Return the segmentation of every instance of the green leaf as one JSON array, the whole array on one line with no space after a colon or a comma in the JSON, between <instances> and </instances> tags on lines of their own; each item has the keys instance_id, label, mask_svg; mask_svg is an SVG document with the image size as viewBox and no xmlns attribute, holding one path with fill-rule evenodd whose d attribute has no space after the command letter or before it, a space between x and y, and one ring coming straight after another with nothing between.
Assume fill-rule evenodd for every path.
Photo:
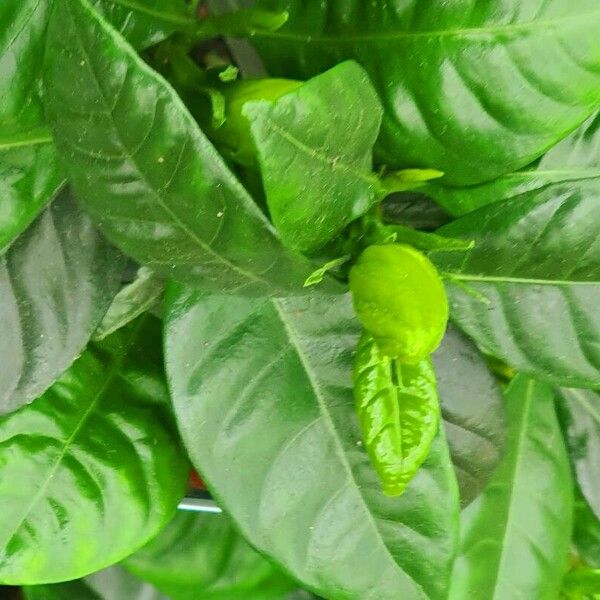
<instances>
[{"instance_id":1,"label":"green leaf","mask_svg":"<svg viewBox=\"0 0 600 600\"><path fill-rule=\"evenodd\" d=\"M337 234L351 221L359 217L384 196L385 192L377 176L372 173L372 148L378 134L382 115L380 102L364 70L354 62L346 62L310 80L302 86L273 102L257 101L245 104L244 111L249 120L259 159L267 201L272 219L282 238L288 245L306 253L314 252Z\"/></svg>"},{"instance_id":2,"label":"green leaf","mask_svg":"<svg viewBox=\"0 0 600 600\"><path fill-rule=\"evenodd\" d=\"M149 359L160 346L161 328L157 319L146 317L97 346L89 348L56 383L32 404L0 420L0 496L3 500L0 516L0 582L8 584L33 584L50 583L77 578L117 562L138 548L159 531L172 516L184 492L189 469L186 457L181 451L166 408L162 404L161 361Z\"/></svg>"},{"instance_id":3,"label":"green leaf","mask_svg":"<svg viewBox=\"0 0 600 600\"><path fill-rule=\"evenodd\" d=\"M149 584L141 581L119 566L114 566L93 574L84 579L65 583L47 585L27 586L23 588L25 600L170 600Z\"/></svg>"},{"instance_id":4,"label":"green leaf","mask_svg":"<svg viewBox=\"0 0 600 600\"><path fill-rule=\"evenodd\" d=\"M63 178L59 171L50 133L45 127L40 93L39 78L41 73L45 31L49 10L49 3L36 0L3 0L0 7L0 99L0 223L0 254L5 251L17 236L24 231L42 209L55 195L63 182Z\"/></svg>"},{"instance_id":5,"label":"green leaf","mask_svg":"<svg viewBox=\"0 0 600 600\"><path fill-rule=\"evenodd\" d=\"M140 267L134 280L125 286L118 292L103 318L94 335L95 340L101 340L157 305L163 296L165 285L164 280L156 275L153 271L145 267Z\"/></svg>"},{"instance_id":6,"label":"green leaf","mask_svg":"<svg viewBox=\"0 0 600 600\"><path fill-rule=\"evenodd\" d=\"M527 165L580 124L600 105L600 47L597 42L600 14L597 0L551 0L542 4L534 0L502 2L496 0L453 2L434 0L428 2L385 0L370 5L362 0L259 0L256 5L269 10L288 10L291 16L282 29L275 32L257 32L253 39L271 73L297 77L308 77L350 57L364 66L380 94L385 110L378 151L379 159L394 166L435 168L444 171L449 184L472 184L488 180Z\"/></svg>"},{"instance_id":7,"label":"green leaf","mask_svg":"<svg viewBox=\"0 0 600 600\"><path fill-rule=\"evenodd\" d=\"M0 260L0 365L0 414L14 410L37 397L57 379L81 352L106 311L118 289L123 267L122 256L96 230L87 216L74 202L66 190L27 230Z\"/></svg>"},{"instance_id":8,"label":"green leaf","mask_svg":"<svg viewBox=\"0 0 600 600\"><path fill-rule=\"evenodd\" d=\"M82 203L110 239L127 254L158 272L208 288L232 293L257 294L298 292L312 268L309 262L285 249L264 216L203 134L171 87L139 58L125 41L82 0L56 0L48 31L46 86L48 113L54 129L57 145L66 164L70 179Z\"/></svg>"},{"instance_id":9,"label":"green leaf","mask_svg":"<svg viewBox=\"0 0 600 600\"><path fill-rule=\"evenodd\" d=\"M577 569L567 574L563 581L562 591L574 600L596 600L600 594L600 569Z\"/></svg>"},{"instance_id":10,"label":"green leaf","mask_svg":"<svg viewBox=\"0 0 600 600\"><path fill-rule=\"evenodd\" d=\"M192 31L198 26L198 22L190 13L185 0L92 0L92 4L97 11L105 16L121 34L136 48L145 48L162 41L176 31Z\"/></svg>"},{"instance_id":11,"label":"green leaf","mask_svg":"<svg viewBox=\"0 0 600 600\"><path fill-rule=\"evenodd\" d=\"M423 191L431 196L451 213L458 216L465 214L490 203L511 198L529 191L562 184L568 182L571 187L577 187L582 180L586 184L590 179L596 185L600 185L600 112L597 112L569 136L550 149L540 160L522 170L502 175L493 181L480 185L461 188L448 187L435 182L426 186Z\"/></svg>"},{"instance_id":12,"label":"green leaf","mask_svg":"<svg viewBox=\"0 0 600 600\"><path fill-rule=\"evenodd\" d=\"M506 390L506 406L509 428L506 452L498 469L481 497L467 509L462 536L462 548L454 566L450 599L480 598L499 600L522 598L555 599L566 567L570 539L573 501L569 463L554 409L552 389L546 384L518 375Z\"/></svg>"},{"instance_id":13,"label":"green leaf","mask_svg":"<svg viewBox=\"0 0 600 600\"><path fill-rule=\"evenodd\" d=\"M438 434L429 457L401 498L385 497L362 444L352 396L351 373L352 356L359 332L349 297L274 300L208 296L174 285L167 296L166 358L171 390L180 429L191 459L248 540L319 595L342 600L363 600L369 596L383 600L445 599L450 566L455 548L458 504L456 484L442 431Z\"/></svg>"},{"instance_id":14,"label":"green leaf","mask_svg":"<svg viewBox=\"0 0 600 600\"><path fill-rule=\"evenodd\" d=\"M383 491L387 496L397 496L402 494L428 455L439 426L440 411L434 372L430 359L426 358L415 364L403 364L384 355L371 335L365 332L359 340L354 361L353 376L355 403L365 445L373 467L381 479Z\"/></svg>"},{"instance_id":15,"label":"green leaf","mask_svg":"<svg viewBox=\"0 0 600 600\"><path fill-rule=\"evenodd\" d=\"M575 387L592 387L600 385L600 314L596 308L600 288L600 254L597 249L600 238L600 205L597 201L598 185L589 182L576 188L565 186L524 194L514 199L486 206L440 229L440 235L475 240L475 248L464 252L435 252L430 257L439 269L447 274L447 290L450 301L451 317L477 344L484 353L493 355L524 372L537 374L560 384Z\"/></svg>"},{"instance_id":16,"label":"green leaf","mask_svg":"<svg viewBox=\"0 0 600 600\"><path fill-rule=\"evenodd\" d=\"M223 515L185 513L179 512L166 528L146 546L127 559L123 565L139 578L150 582L173 600L282 600L298 586L284 575L253 549L249 545L234 528L229 518Z\"/></svg>"},{"instance_id":17,"label":"green leaf","mask_svg":"<svg viewBox=\"0 0 600 600\"><path fill-rule=\"evenodd\" d=\"M575 488L575 494L573 539L573 544L579 556L586 565L596 568L600 568L600 521L596 516L585 499L579 488Z\"/></svg>"},{"instance_id":18,"label":"green leaf","mask_svg":"<svg viewBox=\"0 0 600 600\"><path fill-rule=\"evenodd\" d=\"M438 386L443 420L451 455L458 481L462 506L464 507L480 494L497 465L503 452L505 427L502 395L497 381L487 368L485 361L473 343L457 329L450 324L438 350L432 355Z\"/></svg>"},{"instance_id":19,"label":"green leaf","mask_svg":"<svg viewBox=\"0 0 600 600\"><path fill-rule=\"evenodd\" d=\"M600 518L600 482L598 478L598 464L600 464L600 397L598 393L591 390L561 388L558 392L561 418L571 459L579 486L585 498L599 520Z\"/></svg>"}]
</instances>

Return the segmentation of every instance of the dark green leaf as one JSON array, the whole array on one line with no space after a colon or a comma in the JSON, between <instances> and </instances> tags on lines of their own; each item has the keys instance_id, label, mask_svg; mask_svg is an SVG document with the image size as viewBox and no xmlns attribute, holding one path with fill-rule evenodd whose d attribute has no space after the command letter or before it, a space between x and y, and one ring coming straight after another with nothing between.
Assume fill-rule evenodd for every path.
<instances>
[{"instance_id":1,"label":"dark green leaf","mask_svg":"<svg viewBox=\"0 0 600 600\"><path fill-rule=\"evenodd\" d=\"M36 0L3 0L0 4L0 237L0 255L28 225L57 192L63 181L58 169L50 132L45 128L40 93L39 78L42 66L45 29L49 11L49 3Z\"/></svg>"},{"instance_id":2,"label":"dark green leaf","mask_svg":"<svg viewBox=\"0 0 600 600\"><path fill-rule=\"evenodd\" d=\"M93 574L84 579L65 583L24 587L25 600L169 600L149 584L141 581L129 573L123 568L118 566L114 566Z\"/></svg>"},{"instance_id":3,"label":"dark green leaf","mask_svg":"<svg viewBox=\"0 0 600 600\"><path fill-rule=\"evenodd\" d=\"M174 600L284 600L290 591L298 586L250 547L234 528L229 518L223 515L184 513L180 512L154 540L126 560L125 566L138 577L150 582Z\"/></svg>"},{"instance_id":4,"label":"dark green leaf","mask_svg":"<svg viewBox=\"0 0 600 600\"><path fill-rule=\"evenodd\" d=\"M552 389L546 384L518 375L506 390L506 407L509 427L506 454L483 494L467 509L462 537L462 550L455 563L450 594L450 600L473 598L501 600L517 598L555 599L566 567L570 539L573 503L570 467L554 409Z\"/></svg>"},{"instance_id":5,"label":"dark green leaf","mask_svg":"<svg viewBox=\"0 0 600 600\"><path fill-rule=\"evenodd\" d=\"M82 0L56 0L48 32L46 89L48 109L59 149L66 163L68 173L82 203L106 234L125 252L158 272L208 288L231 292L288 294L299 290L312 269L308 261L286 250L267 221L200 130L171 87L144 64L127 43Z\"/></svg>"},{"instance_id":6,"label":"dark green leaf","mask_svg":"<svg viewBox=\"0 0 600 600\"><path fill-rule=\"evenodd\" d=\"M558 391L560 402L560 414L566 436L567 444L579 486L586 500L596 515L600 520L600 481L598 477L598 465L600 465L600 394L591 390L562 388Z\"/></svg>"},{"instance_id":7,"label":"dark green leaf","mask_svg":"<svg viewBox=\"0 0 600 600\"><path fill-rule=\"evenodd\" d=\"M360 0L258 0L257 7L274 10L288 9L291 17L279 32L258 32L253 38L272 74L301 77L313 75L344 59L354 58L364 66L380 94L385 110L379 146L379 159L395 166L432 167L446 172L446 180L454 184L478 183L524 167L585 120L600 104L600 47L597 42L600 12L597 0L551 0L541 4L535 0L502 2L495 0L454 2L431 0L424 4L419 0L383 0L374 4Z\"/></svg>"},{"instance_id":8,"label":"dark green leaf","mask_svg":"<svg viewBox=\"0 0 600 600\"><path fill-rule=\"evenodd\" d=\"M600 568L600 521L589 506L580 490L576 487L575 492L573 544L579 556L586 565L596 568Z\"/></svg>"},{"instance_id":9,"label":"dark green leaf","mask_svg":"<svg viewBox=\"0 0 600 600\"><path fill-rule=\"evenodd\" d=\"M0 582L11 584L32 584L51 583L80 577L119 561L157 534L173 514L183 494L189 467L172 428L166 408L162 405L161 362L148 362L154 345L160 347L160 323L147 317L86 351L56 383L32 404L0 420L0 495L3 499L0 517Z\"/></svg>"},{"instance_id":10,"label":"dark green leaf","mask_svg":"<svg viewBox=\"0 0 600 600\"><path fill-rule=\"evenodd\" d=\"M185 288L173 287L167 299L167 366L179 425L191 458L249 541L281 564L308 587L326 597L344 600L445 598L456 535L458 502L456 484L443 434L434 441L431 454L401 498L388 498L383 493L362 444L352 396L351 365L359 328L353 316L350 298L286 300L250 299L201 295Z\"/></svg>"},{"instance_id":11,"label":"dark green leaf","mask_svg":"<svg viewBox=\"0 0 600 600\"><path fill-rule=\"evenodd\" d=\"M434 182L426 187L424 191L430 195L450 212L455 215L462 215L494 202L515 197L525 192L550 186L561 185L568 181L570 186L577 187L582 180L585 184L590 179L595 185L600 186L600 113L596 113L574 132L548 151L540 160L523 170L501 176L497 179L483 185L458 188L444 186Z\"/></svg>"},{"instance_id":12,"label":"dark green leaf","mask_svg":"<svg viewBox=\"0 0 600 600\"><path fill-rule=\"evenodd\" d=\"M0 260L0 365L0 414L11 411L39 396L73 361L82 350L110 304L118 289L122 272L123 262L120 253L107 243L73 201L68 192L64 192L30 227Z\"/></svg>"},{"instance_id":13,"label":"dark green leaf","mask_svg":"<svg viewBox=\"0 0 600 600\"><path fill-rule=\"evenodd\" d=\"M472 342L451 324L438 350L432 355L438 386L445 429L459 485L462 506L466 506L482 491L500 459L504 442L504 414L500 389L496 380L487 368L485 361Z\"/></svg>"},{"instance_id":14,"label":"dark green leaf","mask_svg":"<svg viewBox=\"0 0 600 600\"><path fill-rule=\"evenodd\" d=\"M315 251L344 228L348 223L362 215L385 194L378 177L372 173L372 148L378 134L382 115L381 105L364 70L354 62L346 62L313 79L274 102L263 101L247 103L243 112L249 119L254 140L258 153L265 190L272 220L287 244L303 252Z\"/></svg>"},{"instance_id":15,"label":"dark green leaf","mask_svg":"<svg viewBox=\"0 0 600 600\"><path fill-rule=\"evenodd\" d=\"M164 292L165 283L163 279L159 277L151 270L146 267L140 267L134 280L125 286L118 292L95 333L94 338L98 340L104 338L133 320L145 312L156 306L160 301Z\"/></svg>"},{"instance_id":16,"label":"dark green leaf","mask_svg":"<svg viewBox=\"0 0 600 600\"><path fill-rule=\"evenodd\" d=\"M464 252L436 252L430 256L438 268L448 274L447 289L450 298L451 316L466 333L473 338L484 353L493 355L524 372L535 373L563 385L581 387L600 386L600 313L597 309L600 289L600 208L598 184L589 182L576 188L565 186L524 194L514 199L484 207L440 229L442 235L475 240L475 248Z\"/></svg>"}]
</instances>

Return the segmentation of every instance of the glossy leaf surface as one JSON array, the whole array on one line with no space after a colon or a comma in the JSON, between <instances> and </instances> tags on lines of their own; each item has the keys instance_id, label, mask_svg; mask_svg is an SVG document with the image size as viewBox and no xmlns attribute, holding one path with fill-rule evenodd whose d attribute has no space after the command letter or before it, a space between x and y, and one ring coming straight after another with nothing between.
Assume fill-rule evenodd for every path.
<instances>
[{"instance_id":1,"label":"glossy leaf surface","mask_svg":"<svg viewBox=\"0 0 600 600\"><path fill-rule=\"evenodd\" d=\"M429 358L415 364L403 364L384 355L370 334L364 333L359 340L354 361L353 380L355 403L365 445L373 466L381 478L383 490L386 495L395 496L402 494L427 456L438 429L440 412L434 371Z\"/></svg>"},{"instance_id":2,"label":"glossy leaf surface","mask_svg":"<svg viewBox=\"0 0 600 600\"><path fill-rule=\"evenodd\" d=\"M498 463L503 450L505 424L502 395L497 381L488 369L484 360L473 343L451 324L439 348L432 356L440 399L442 415L451 455L458 481L462 506L469 504L483 489Z\"/></svg>"},{"instance_id":3,"label":"glossy leaf surface","mask_svg":"<svg viewBox=\"0 0 600 600\"><path fill-rule=\"evenodd\" d=\"M94 334L94 339L102 339L124 326L145 312L151 309L160 303L164 292L165 284L164 280L156 275L153 271L145 267L140 267L133 281L122 287L116 295Z\"/></svg>"},{"instance_id":4,"label":"glossy leaf surface","mask_svg":"<svg viewBox=\"0 0 600 600\"><path fill-rule=\"evenodd\" d=\"M37 397L60 376L81 352L117 292L122 272L123 262L120 253L101 236L88 218L74 202L68 192L64 192L28 229L0 260L0 365L0 414L14 410Z\"/></svg>"},{"instance_id":5,"label":"glossy leaf surface","mask_svg":"<svg viewBox=\"0 0 600 600\"><path fill-rule=\"evenodd\" d=\"M142 545L160 530L173 514L183 494L188 473L187 459L181 451L163 402L161 384L161 361L151 361L153 346L160 348L160 324L147 317L86 351L56 383L32 404L0 420L0 495L3 499L0 521L0 582L11 584L51 583L80 577L119 561Z\"/></svg>"},{"instance_id":6,"label":"glossy leaf surface","mask_svg":"<svg viewBox=\"0 0 600 600\"><path fill-rule=\"evenodd\" d=\"M50 4L36 0L4 0L0 5L0 104L0 254L4 251L55 195L63 180L59 171L50 133L45 127L40 92L40 77L43 57L44 35Z\"/></svg>"},{"instance_id":7,"label":"glossy leaf surface","mask_svg":"<svg viewBox=\"0 0 600 600\"><path fill-rule=\"evenodd\" d=\"M363 447L352 395L351 364L358 333L349 298L277 300L206 296L175 286L167 299L167 368L179 427L193 463L252 544L284 566L293 575L318 594L342 600L444 598L455 542L458 502L456 484L443 434L437 437L429 457L401 498L386 498Z\"/></svg>"},{"instance_id":8,"label":"glossy leaf surface","mask_svg":"<svg viewBox=\"0 0 600 600\"><path fill-rule=\"evenodd\" d=\"M198 127L171 87L139 58L125 41L82 0L56 0L49 27L46 81L48 111L59 150L65 161L70 179L82 203L109 238L127 254L158 272L208 288L247 294L289 293L299 290L312 269L308 261L286 250L261 212Z\"/></svg>"},{"instance_id":9,"label":"glossy leaf surface","mask_svg":"<svg viewBox=\"0 0 600 600\"><path fill-rule=\"evenodd\" d=\"M600 482L598 478L598 466L600 462L600 395L595 391L570 388L560 388L559 395L562 421L565 432L571 460L574 468L579 486L585 498L599 520L600 518Z\"/></svg>"},{"instance_id":10,"label":"glossy leaf surface","mask_svg":"<svg viewBox=\"0 0 600 600\"><path fill-rule=\"evenodd\" d=\"M337 234L351 221L362 215L385 194L378 179L372 172L372 148L379 132L382 110L377 96L364 70L355 63L346 62L310 80L301 87L273 102L254 102L245 106L244 112L249 119L259 159L270 215L282 238L290 246L309 253L317 249Z\"/></svg>"},{"instance_id":11,"label":"glossy leaf surface","mask_svg":"<svg viewBox=\"0 0 600 600\"><path fill-rule=\"evenodd\" d=\"M455 184L475 184L525 166L585 120L600 104L600 47L597 42L600 13L596 0L552 0L540 4L537 0L433 1L428 2L383 0L374 4L358 0L259 0L258 7L290 11L290 19L278 32L259 32L253 38L272 74L302 77L315 74L344 59L354 58L364 66L380 95L385 111L378 153L382 162L401 167L432 167L446 172L446 181Z\"/></svg>"},{"instance_id":12,"label":"glossy leaf surface","mask_svg":"<svg viewBox=\"0 0 600 600\"><path fill-rule=\"evenodd\" d=\"M466 511L462 534L462 550L455 563L449 599L454 600L473 598L503 600L522 597L541 599L556 598L567 563L573 509L572 486L568 458L554 409L552 388L518 374L506 391L507 420L509 425L506 453L484 493Z\"/></svg>"},{"instance_id":13,"label":"glossy leaf surface","mask_svg":"<svg viewBox=\"0 0 600 600\"><path fill-rule=\"evenodd\" d=\"M285 600L290 592L298 586L253 549L248 544L234 528L229 518L224 515L200 514L179 512L164 530L150 543L127 559L124 564L130 571L142 579L150 582L173 600L279 600Z\"/></svg>"},{"instance_id":14,"label":"glossy leaf surface","mask_svg":"<svg viewBox=\"0 0 600 600\"><path fill-rule=\"evenodd\" d=\"M570 135L553 147L538 161L522 170L506 174L486 184L461 188L454 188L440 185L436 182L429 184L424 191L429 194L454 215L463 215L487 204L515 197L522 193L551 186L561 185L568 182L571 187L577 187L582 181L586 186L589 182L600 187L600 113L596 113Z\"/></svg>"},{"instance_id":15,"label":"glossy leaf surface","mask_svg":"<svg viewBox=\"0 0 600 600\"><path fill-rule=\"evenodd\" d=\"M596 308L600 289L600 207L597 184L589 182L576 188L565 186L524 194L514 199L484 207L440 229L442 235L476 240L473 250L457 253L436 252L430 256L440 271L449 274L446 287L450 301L451 317L484 351L525 372L534 373L567 386L588 387L600 385L600 314Z\"/></svg>"}]
</instances>

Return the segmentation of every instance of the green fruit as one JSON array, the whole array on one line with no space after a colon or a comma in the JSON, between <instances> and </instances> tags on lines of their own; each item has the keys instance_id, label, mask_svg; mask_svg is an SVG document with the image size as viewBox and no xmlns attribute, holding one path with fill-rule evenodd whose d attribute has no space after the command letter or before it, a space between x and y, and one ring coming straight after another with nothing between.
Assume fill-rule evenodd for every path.
<instances>
[{"instance_id":1,"label":"green fruit","mask_svg":"<svg viewBox=\"0 0 600 600\"><path fill-rule=\"evenodd\" d=\"M258 79L256 80L243 80L227 85L222 91L226 101L225 123L220 127L212 130L212 136L215 141L227 149L235 160L245 165L254 165L256 161L256 151L249 122L243 113L243 107L248 101L265 100L274 102L282 96L296 89L304 83L300 81L283 79Z\"/></svg>"},{"instance_id":2,"label":"green fruit","mask_svg":"<svg viewBox=\"0 0 600 600\"><path fill-rule=\"evenodd\" d=\"M444 334L448 317L448 305L443 283L434 266L424 254L407 245L389 244L369 246L361 255L350 271L349 279L356 313L366 330L371 333L383 354L407 363L417 363L433 352L439 344Z\"/></svg>"}]
</instances>

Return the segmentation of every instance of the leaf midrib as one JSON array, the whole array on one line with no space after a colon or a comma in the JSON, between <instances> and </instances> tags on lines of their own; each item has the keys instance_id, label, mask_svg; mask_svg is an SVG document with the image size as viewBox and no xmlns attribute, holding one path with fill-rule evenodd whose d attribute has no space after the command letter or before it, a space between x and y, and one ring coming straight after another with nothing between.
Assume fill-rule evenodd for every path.
<instances>
[{"instance_id":1,"label":"leaf midrib","mask_svg":"<svg viewBox=\"0 0 600 600\"><path fill-rule=\"evenodd\" d=\"M288 31L267 31L259 30L252 32L251 36L255 38L273 38L299 42L308 44L315 43L325 43L329 44L351 42L366 43L379 41L384 42L392 42L404 39L411 39L421 37L467 37L516 32L529 32L536 29L550 29L566 22L578 20L587 21L593 17L600 16L600 10L596 10L583 14L569 15L559 18L524 23L454 29L425 31L407 31L384 33L378 32L350 35L317 35Z\"/></svg>"},{"instance_id":2,"label":"leaf midrib","mask_svg":"<svg viewBox=\"0 0 600 600\"><path fill-rule=\"evenodd\" d=\"M447 272L442 271L442 275L447 277L450 282L453 280L488 283L511 283L528 285L565 286L589 286L600 285L600 281L588 281L566 280L550 279L522 278L510 276L500 276L474 275L461 273Z\"/></svg>"},{"instance_id":3,"label":"leaf midrib","mask_svg":"<svg viewBox=\"0 0 600 600\"><path fill-rule=\"evenodd\" d=\"M304 353L298 336L292 325L286 317L284 309L281 305L279 300L271 300L274 310L289 338L290 342L294 349L313 390L319 406L319 410L324 419L327 428L336 441L335 448L341 462L356 490L364 508L366 514L383 548L392 561L397 567L416 587L420 594L425 598L425 590L409 573L405 571L389 549L383 538L375 520L361 492L361 488L356 480L346 456L333 421L327 407L318 381L313 372L310 364Z\"/></svg>"},{"instance_id":4,"label":"leaf midrib","mask_svg":"<svg viewBox=\"0 0 600 600\"><path fill-rule=\"evenodd\" d=\"M148 7L141 4L135 0L108 0L113 4L120 5L124 7L146 15L153 18L177 25L193 26L196 22L193 18L166 12L162 12Z\"/></svg>"}]
</instances>

